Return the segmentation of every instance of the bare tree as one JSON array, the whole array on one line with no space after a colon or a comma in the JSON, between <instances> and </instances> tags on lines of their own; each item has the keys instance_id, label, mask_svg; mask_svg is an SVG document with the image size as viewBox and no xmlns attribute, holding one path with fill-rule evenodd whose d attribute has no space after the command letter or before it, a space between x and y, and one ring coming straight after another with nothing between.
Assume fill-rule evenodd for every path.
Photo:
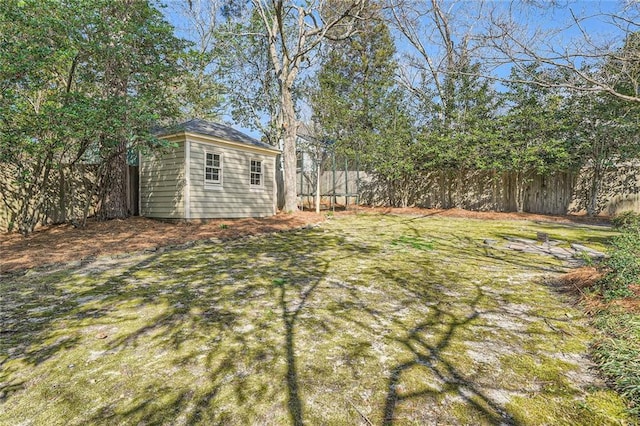
<instances>
[{"instance_id":1,"label":"bare tree","mask_svg":"<svg viewBox=\"0 0 640 426\"><path fill-rule=\"evenodd\" d=\"M261 20L254 14L246 18L238 35L238 27L233 23L228 22L226 27L220 29L218 33L217 55L220 59L220 80L226 89L226 105L235 121L247 127L258 130L262 135L264 140L272 145L277 146L281 137L282 121L281 110L278 100L278 86L273 66L268 53L268 40L264 33L259 26Z\"/></svg>"},{"instance_id":2,"label":"bare tree","mask_svg":"<svg viewBox=\"0 0 640 426\"><path fill-rule=\"evenodd\" d=\"M284 186L284 211L297 211L296 176L296 143L298 127L294 97L294 87L305 64L324 40L329 38L334 39L346 38L353 33L355 20L362 19L361 13L365 10L366 0L339 1L325 0L315 0L303 2L292 2L280 0L251 0L251 13L257 14L261 34L265 37L268 54L277 85L277 101L283 146Z\"/></svg>"},{"instance_id":3,"label":"bare tree","mask_svg":"<svg viewBox=\"0 0 640 426\"><path fill-rule=\"evenodd\" d=\"M580 2L560 6L554 3L537 5L521 1L513 1L506 7L494 9L487 17L488 24L486 42L496 56L491 57L495 64L507 63L525 72L528 64L537 63L555 71L555 73L531 75L524 82L545 87L558 87L577 91L606 93L624 101L640 103L640 47L637 42L640 29L640 3L635 1L617 2L608 2L603 5L591 1L587 10L580 10ZM540 19L541 13L545 13L559 20L552 25ZM522 11L533 8L534 15L524 16Z\"/></svg>"},{"instance_id":4,"label":"bare tree","mask_svg":"<svg viewBox=\"0 0 640 426\"><path fill-rule=\"evenodd\" d=\"M455 76L470 71L466 69L480 48L481 30L477 25L486 9L484 1L470 3L460 1L446 2L442 0L428 0L420 2L401 0L395 0L390 3L388 10L392 24L408 43L409 47L404 50L404 60L400 72L400 79L404 86L424 104L440 104L438 117L444 124L449 125L455 109L454 100L454 85Z\"/></svg>"},{"instance_id":5,"label":"bare tree","mask_svg":"<svg viewBox=\"0 0 640 426\"><path fill-rule=\"evenodd\" d=\"M418 2L410 0L393 0L388 10L392 24L407 42L400 68L400 81L416 99L424 147L417 160L421 168L440 171L442 175L440 198L443 206L460 206L461 198L453 196L464 183L464 170L475 165L474 153L479 152L475 147L482 139L491 139L492 126L477 127L478 122L491 122L496 110L497 98L488 78L490 71L485 65L482 54L485 44L486 29L481 25L482 18L496 6L483 1L471 2L462 1L428 0Z\"/></svg>"},{"instance_id":6,"label":"bare tree","mask_svg":"<svg viewBox=\"0 0 640 426\"><path fill-rule=\"evenodd\" d=\"M483 67L476 76L501 81L509 81L508 68L517 67L522 75L535 62L554 72L533 74L518 82L580 91L603 92L629 102L640 102L640 51L637 34L640 30L640 1L601 2L512 0L508 2L427 0L418 2L406 0L390 0L391 20L413 49L407 57L403 81L417 96L425 93L432 99L436 97L446 103L446 89L442 79L452 68L456 55L466 54L481 60ZM419 91L417 82L427 80L432 92Z\"/></svg>"},{"instance_id":7,"label":"bare tree","mask_svg":"<svg viewBox=\"0 0 640 426\"><path fill-rule=\"evenodd\" d=\"M181 59L183 65L186 70L175 83L176 88L175 95L181 100L181 115L186 118L218 119L222 113L223 107L223 90L219 75L220 68L217 31L220 24L220 15L218 11L221 6L221 0L189 0L185 2L170 3L171 11L182 19L176 20L178 34L189 40L191 44L183 53Z\"/></svg>"}]
</instances>

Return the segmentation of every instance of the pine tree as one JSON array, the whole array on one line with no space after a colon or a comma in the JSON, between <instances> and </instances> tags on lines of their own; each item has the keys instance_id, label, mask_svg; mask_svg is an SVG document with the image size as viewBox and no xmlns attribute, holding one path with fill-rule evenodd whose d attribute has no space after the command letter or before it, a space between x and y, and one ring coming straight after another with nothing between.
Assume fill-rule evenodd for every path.
<instances>
[{"instance_id":1,"label":"pine tree","mask_svg":"<svg viewBox=\"0 0 640 426\"><path fill-rule=\"evenodd\" d=\"M521 73L532 75L543 72L537 64L532 64L525 71L512 70L511 77L512 82L507 84L508 91L505 95L508 109L506 113L501 119L502 144L501 149L502 155L495 159L496 168L511 172L515 179L516 199L516 208L520 213L524 208L524 197L526 184L533 175L544 175L569 169L571 165L567 134L564 97L556 90L518 82L523 80Z\"/></svg>"},{"instance_id":2,"label":"pine tree","mask_svg":"<svg viewBox=\"0 0 640 426\"><path fill-rule=\"evenodd\" d=\"M372 14L378 17L359 23L358 31L346 40L329 44L318 76L318 84L312 100L314 118L321 126L327 138L335 142L337 152L353 160L357 160L387 188L388 202L394 205L407 205L411 197L410 190L414 166L412 125L404 100L404 95L397 85L395 79L397 64L395 60L395 47L387 25L374 10ZM374 9L379 6L369 5Z\"/></svg>"}]
</instances>

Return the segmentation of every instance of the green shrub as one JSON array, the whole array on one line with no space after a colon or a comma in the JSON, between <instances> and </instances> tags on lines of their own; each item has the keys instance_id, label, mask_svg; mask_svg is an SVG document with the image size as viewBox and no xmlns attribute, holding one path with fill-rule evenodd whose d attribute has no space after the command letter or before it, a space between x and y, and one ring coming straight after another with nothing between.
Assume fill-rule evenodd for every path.
<instances>
[{"instance_id":1,"label":"green shrub","mask_svg":"<svg viewBox=\"0 0 640 426\"><path fill-rule=\"evenodd\" d=\"M627 211L619 214L611 220L614 227L621 231L621 234L613 238L610 258L606 260L604 265L607 271L600 283L600 288L606 300L632 296L633 292L629 289L629 285L640 282L640 214L632 211Z\"/></svg>"},{"instance_id":2,"label":"green shrub","mask_svg":"<svg viewBox=\"0 0 640 426\"><path fill-rule=\"evenodd\" d=\"M632 296L633 292L629 289L629 285L639 282L640 272L640 232L634 229L625 228L621 234L613 238L612 243L612 250L609 258L605 261L604 265L607 271L604 276L600 281L600 285L602 293L607 300Z\"/></svg>"},{"instance_id":3,"label":"green shrub","mask_svg":"<svg viewBox=\"0 0 640 426\"><path fill-rule=\"evenodd\" d=\"M594 358L603 372L622 396L628 399L630 412L635 415L640 415L640 316L636 314L608 310L600 313L596 318L595 325L608 336L594 345Z\"/></svg>"},{"instance_id":4,"label":"green shrub","mask_svg":"<svg viewBox=\"0 0 640 426\"><path fill-rule=\"evenodd\" d=\"M640 213L632 211L625 211L615 216L611 221L614 227L621 230L640 230Z\"/></svg>"}]
</instances>

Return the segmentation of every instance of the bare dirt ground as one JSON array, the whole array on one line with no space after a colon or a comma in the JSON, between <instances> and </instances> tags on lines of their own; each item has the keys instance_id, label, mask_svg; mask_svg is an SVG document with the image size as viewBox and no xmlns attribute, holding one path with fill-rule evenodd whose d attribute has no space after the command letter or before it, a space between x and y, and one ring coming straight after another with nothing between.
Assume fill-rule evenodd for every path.
<instances>
[{"instance_id":1,"label":"bare dirt ground","mask_svg":"<svg viewBox=\"0 0 640 426\"><path fill-rule=\"evenodd\" d=\"M292 214L281 214L268 218L255 219L215 220L204 223L171 223L139 217L132 217L125 220L113 220L105 222L89 221L85 228L75 228L69 224L43 226L27 237L16 233L0 234L0 273L14 272L26 269L53 264L79 260L102 255L132 252L151 248L182 244L186 242L210 238L231 239L238 237L298 228L323 221L326 217L327 210L319 215L306 211ZM555 222L601 223L608 218L589 218L582 216L553 216L525 213L479 212L456 209L384 208L359 207L348 211L338 211L334 214L377 213L428 216L434 215L452 217L505 220L525 220Z\"/></svg>"},{"instance_id":2,"label":"bare dirt ground","mask_svg":"<svg viewBox=\"0 0 640 426\"><path fill-rule=\"evenodd\" d=\"M132 217L125 220L114 220L103 222L90 220L85 228L76 228L68 224L45 226L26 237L16 233L0 235L0 273L4 273L46 265L84 259L101 255L132 252L157 247L182 244L186 242L210 238L231 239L241 236L272 232L301 227L322 221L324 216L309 212L300 212L293 214L280 214L267 218L258 218L215 220L204 223L171 223L140 217Z\"/></svg>"},{"instance_id":3,"label":"bare dirt ground","mask_svg":"<svg viewBox=\"0 0 640 426\"><path fill-rule=\"evenodd\" d=\"M598 281L603 275L603 271L595 267L589 266L579 268L575 269L561 276L554 283L561 292L566 293L578 298L582 303L584 309L588 314L593 315L602 310L615 307L630 313L640 313L640 284L631 285L630 288L635 294L635 296L619 299L615 299L607 302L600 296L596 293L588 291L595 287Z\"/></svg>"}]
</instances>

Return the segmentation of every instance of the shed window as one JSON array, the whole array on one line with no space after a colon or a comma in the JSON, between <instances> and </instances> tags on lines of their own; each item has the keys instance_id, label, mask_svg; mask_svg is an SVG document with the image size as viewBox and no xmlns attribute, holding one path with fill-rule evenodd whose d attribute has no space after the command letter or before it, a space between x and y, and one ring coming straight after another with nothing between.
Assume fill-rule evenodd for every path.
<instances>
[{"instance_id":1,"label":"shed window","mask_svg":"<svg viewBox=\"0 0 640 426\"><path fill-rule=\"evenodd\" d=\"M222 158L221 154L206 152L205 155L205 184L221 184L222 180Z\"/></svg>"},{"instance_id":2,"label":"shed window","mask_svg":"<svg viewBox=\"0 0 640 426\"><path fill-rule=\"evenodd\" d=\"M262 176L262 162L258 160L251 160L250 169L250 182L252 186L262 186L263 181Z\"/></svg>"}]
</instances>

